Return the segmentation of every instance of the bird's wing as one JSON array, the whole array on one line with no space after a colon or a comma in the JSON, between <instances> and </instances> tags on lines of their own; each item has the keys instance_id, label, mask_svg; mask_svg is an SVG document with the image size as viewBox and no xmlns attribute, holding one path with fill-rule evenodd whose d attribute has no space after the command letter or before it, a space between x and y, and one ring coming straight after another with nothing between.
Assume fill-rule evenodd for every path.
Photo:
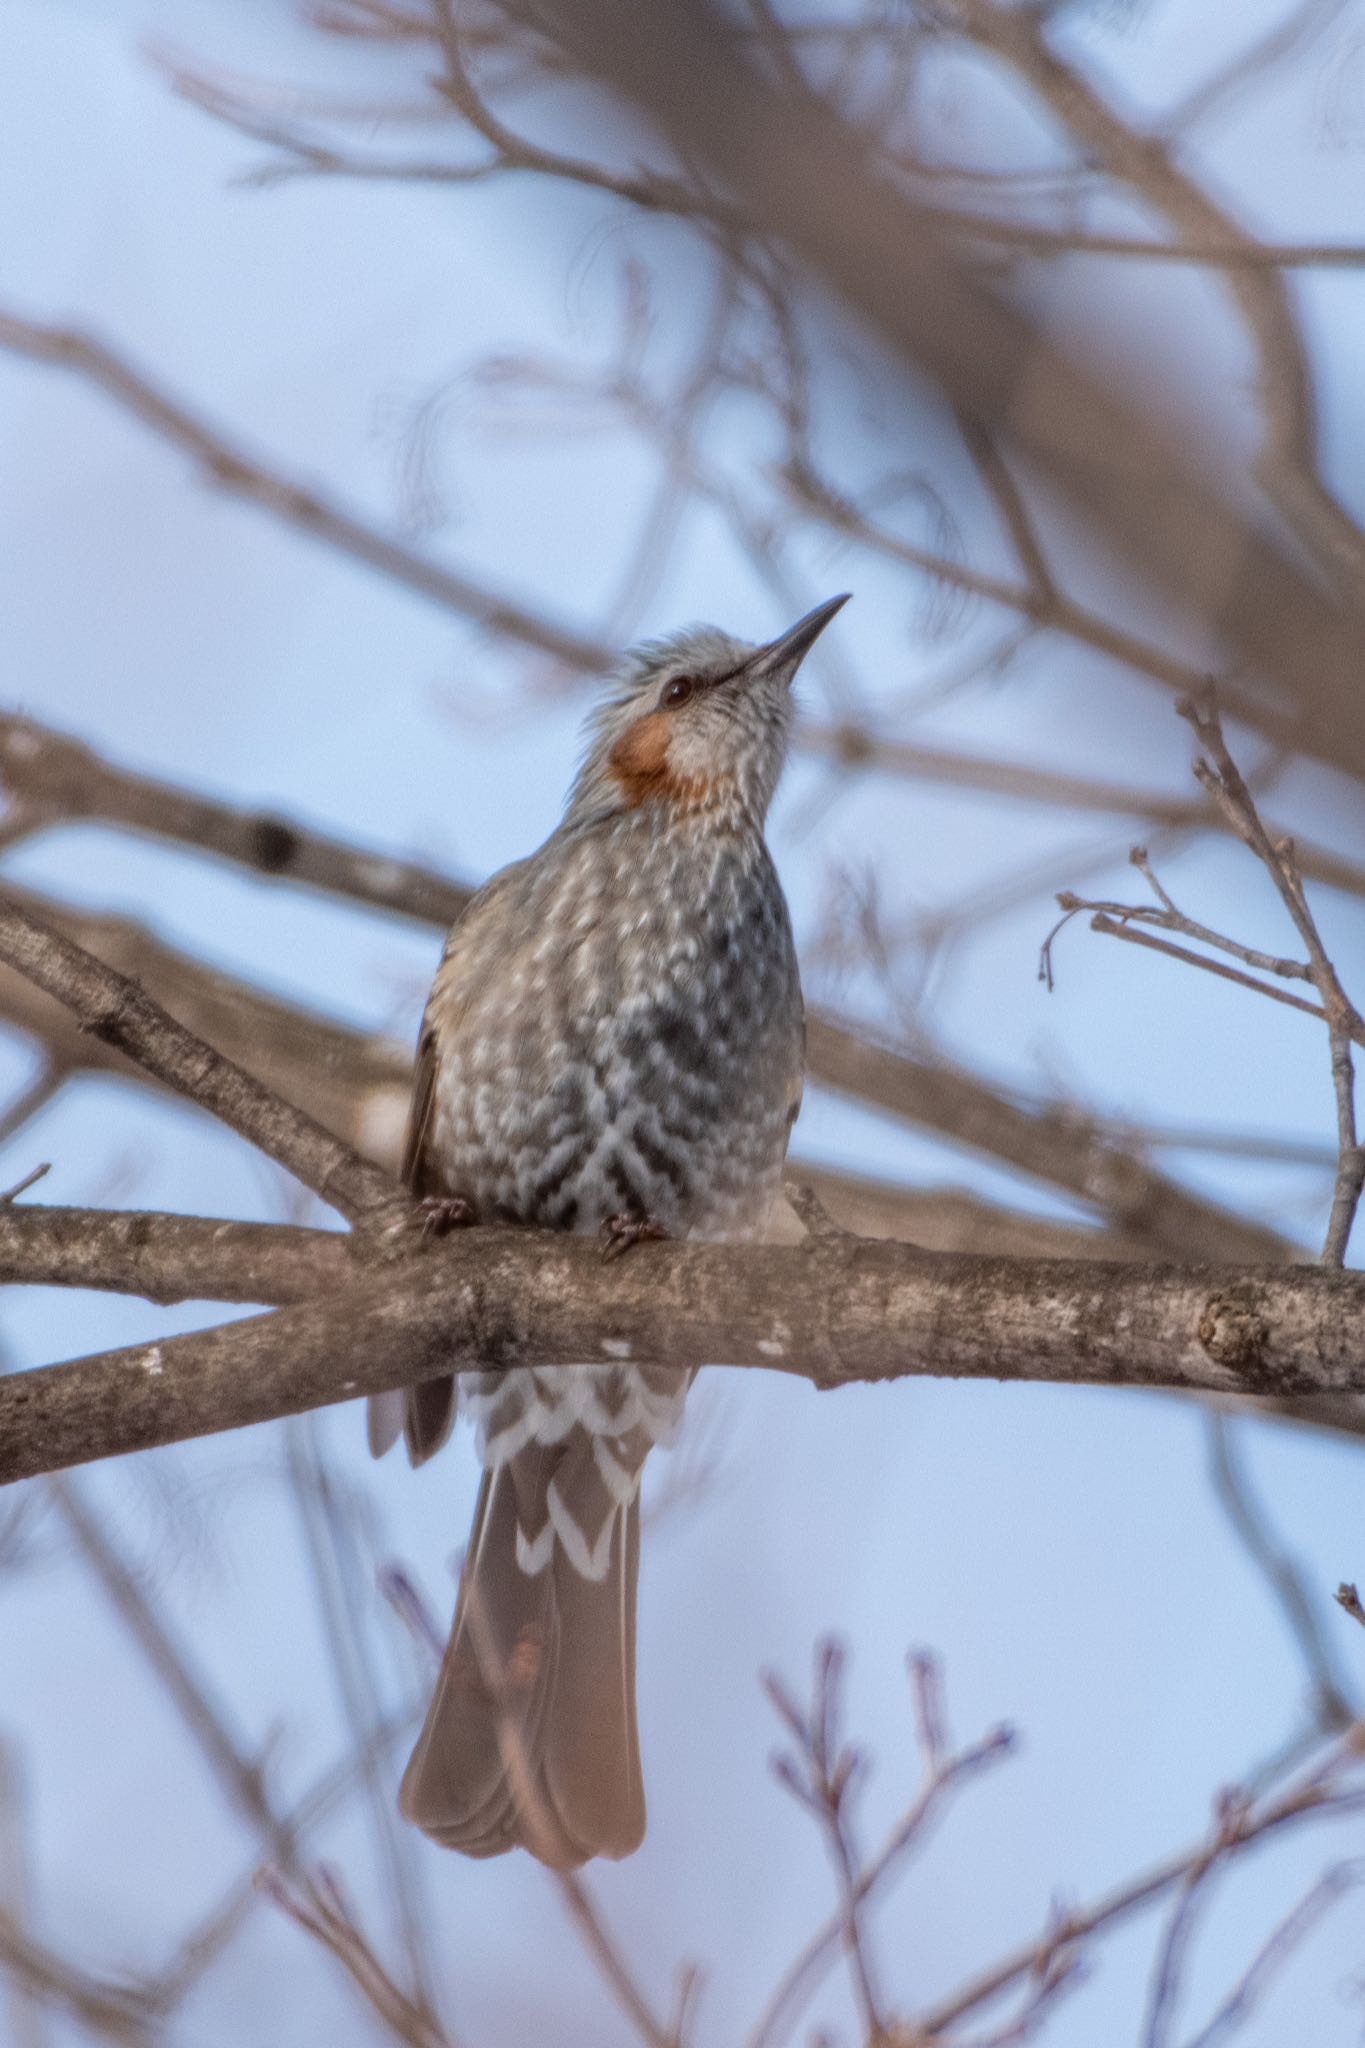
<instances>
[{"instance_id":1,"label":"bird's wing","mask_svg":"<svg viewBox=\"0 0 1365 2048\"><path fill-rule=\"evenodd\" d=\"M406 1186L419 1197L436 1192L427 1149L434 1106L437 1065L436 1033L428 1017L424 1022L417 1050L413 1089L405 1135L401 1167L401 1177Z\"/></svg>"},{"instance_id":2,"label":"bird's wing","mask_svg":"<svg viewBox=\"0 0 1365 2048\"><path fill-rule=\"evenodd\" d=\"M469 996L487 970L488 921L501 915L504 894L524 864L501 872L475 895L451 931L426 1009L417 1050L414 1081L401 1163L401 1179L418 1199L451 1192L432 1149L441 1034L456 1029ZM368 1406L368 1439L372 1455L381 1456L403 1435L412 1463L421 1464L443 1445L454 1423L455 1391L453 1377L435 1377L405 1389L372 1397Z\"/></svg>"}]
</instances>

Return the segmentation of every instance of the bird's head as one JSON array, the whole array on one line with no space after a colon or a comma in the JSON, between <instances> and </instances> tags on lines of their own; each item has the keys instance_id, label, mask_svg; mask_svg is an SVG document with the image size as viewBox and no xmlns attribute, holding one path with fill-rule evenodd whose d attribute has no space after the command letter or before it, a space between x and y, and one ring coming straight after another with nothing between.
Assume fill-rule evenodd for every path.
<instances>
[{"instance_id":1,"label":"bird's head","mask_svg":"<svg viewBox=\"0 0 1365 2048\"><path fill-rule=\"evenodd\" d=\"M595 714L587 754L570 802L570 817L637 809L658 803L693 812L719 807L740 809L761 825L782 771L793 713L791 684L806 653L847 599L846 593L819 605L775 640L758 647L708 626L694 627L638 649L629 659L616 688Z\"/></svg>"}]
</instances>

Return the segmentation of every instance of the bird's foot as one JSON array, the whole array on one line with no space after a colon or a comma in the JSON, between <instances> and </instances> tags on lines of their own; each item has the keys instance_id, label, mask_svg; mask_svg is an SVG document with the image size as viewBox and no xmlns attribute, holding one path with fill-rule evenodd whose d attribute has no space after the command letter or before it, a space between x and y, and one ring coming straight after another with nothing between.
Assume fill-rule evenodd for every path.
<instances>
[{"instance_id":1,"label":"bird's foot","mask_svg":"<svg viewBox=\"0 0 1365 2048\"><path fill-rule=\"evenodd\" d=\"M473 1204L462 1195L430 1196L422 1199L416 1204L417 1226L423 1238L439 1238L456 1229L474 1226L477 1219Z\"/></svg>"},{"instance_id":2,"label":"bird's foot","mask_svg":"<svg viewBox=\"0 0 1365 2048\"><path fill-rule=\"evenodd\" d=\"M466 1227L478 1221L472 1204L462 1196L428 1197L417 1200L397 1196L390 1203L358 1220L354 1226L356 1238L368 1255L382 1263L409 1258L415 1250L457 1228Z\"/></svg>"},{"instance_id":3,"label":"bird's foot","mask_svg":"<svg viewBox=\"0 0 1365 2048\"><path fill-rule=\"evenodd\" d=\"M671 1233L656 1219L649 1216L641 1217L625 1212L608 1217L602 1226L603 1260L614 1260L635 1245L645 1241L664 1241L669 1239Z\"/></svg>"}]
</instances>

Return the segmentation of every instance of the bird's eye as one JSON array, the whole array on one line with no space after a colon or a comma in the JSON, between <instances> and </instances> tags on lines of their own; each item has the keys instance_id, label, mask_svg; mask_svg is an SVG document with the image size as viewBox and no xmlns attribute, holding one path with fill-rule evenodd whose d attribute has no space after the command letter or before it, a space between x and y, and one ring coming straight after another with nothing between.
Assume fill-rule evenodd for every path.
<instances>
[{"instance_id":1,"label":"bird's eye","mask_svg":"<svg viewBox=\"0 0 1365 2048\"><path fill-rule=\"evenodd\" d=\"M659 701L662 708L674 708L683 704L692 696L696 687L695 679L691 676L684 675L672 678L663 688Z\"/></svg>"}]
</instances>

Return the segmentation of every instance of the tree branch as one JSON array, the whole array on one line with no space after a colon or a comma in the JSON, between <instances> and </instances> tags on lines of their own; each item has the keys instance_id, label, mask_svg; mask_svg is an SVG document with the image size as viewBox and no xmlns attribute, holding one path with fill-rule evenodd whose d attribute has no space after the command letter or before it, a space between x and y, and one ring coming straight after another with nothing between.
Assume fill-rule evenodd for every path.
<instances>
[{"instance_id":1,"label":"tree branch","mask_svg":"<svg viewBox=\"0 0 1365 2048\"><path fill-rule=\"evenodd\" d=\"M1359 620L1353 608L1326 600L1313 578L1212 487L1167 430L1059 346L1020 309L981 286L956 248L877 168L866 136L815 94L777 89L749 63L718 10L700 0L658 0L645 12L621 0L501 0L508 15L551 35L587 74L645 110L679 151L745 205L757 232L779 239L910 365L932 377L951 403L1025 450L1070 504L1157 591L1204 622L1255 672L1273 678L1309 717L1319 752L1335 731L1338 763L1358 773L1365 762L1365 729L1358 716ZM1065 71L1045 45L1032 10L985 7L980 0L955 0L946 21L996 52L1036 85L1026 62L1050 63L1049 84ZM1297 529L1337 575L1358 546L1294 462L1305 501ZM1236 270L1245 304L1257 290L1256 311L1279 281L1270 270ZM1209 239L1233 242L1238 227L1207 205ZM1145 163L1157 153L1147 138L1128 135L1132 158ZM1271 436L1283 467L1290 466L1289 430Z\"/></svg>"},{"instance_id":2,"label":"tree branch","mask_svg":"<svg viewBox=\"0 0 1365 2048\"><path fill-rule=\"evenodd\" d=\"M1365 1279L1320 1268L1171 1268L1087 1261L1005 1260L936 1253L839 1234L791 1248L676 1244L643 1247L625 1262L605 1264L593 1242L561 1233L479 1229L410 1254L342 1293L240 1322L0 1379L0 1481L262 1421L457 1370L634 1359L691 1367L715 1361L785 1371L824 1388L928 1374L1152 1387L1270 1396L1365 1391Z\"/></svg>"},{"instance_id":3,"label":"tree branch","mask_svg":"<svg viewBox=\"0 0 1365 2048\"><path fill-rule=\"evenodd\" d=\"M412 1081L412 1062L409 1047L365 1033L279 999L174 949L138 922L61 905L34 892L9 888L4 895L108 965L134 980L182 1024L355 1148L396 1170ZM54 1067L68 1075L109 1074L149 1085L154 1077L116 1049L84 1032L69 1010L0 963L0 1019L40 1041Z\"/></svg>"},{"instance_id":4,"label":"tree branch","mask_svg":"<svg viewBox=\"0 0 1365 2048\"><path fill-rule=\"evenodd\" d=\"M954 1140L985 1152L1101 1208L1128 1233L1141 1238L1151 1252L1184 1260L1222 1259L1262 1263L1294 1256L1293 1247L1277 1234L1196 1197L1113 1142L1100 1126L1056 1103L1037 1108L1021 1107L953 1064L882 1046L815 1012L808 1019L808 1071L814 1080Z\"/></svg>"},{"instance_id":5,"label":"tree branch","mask_svg":"<svg viewBox=\"0 0 1365 2048\"><path fill-rule=\"evenodd\" d=\"M929 2043L949 2034L964 2016L1053 1965L1059 1957L1102 1929L1122 1923L1151 1902L1195 1878L1209 1860L1212 1846L1207 1840L1183 1854L1171 1858L1138 1877L1120 1884L1085 1908L1057 1913L1041 1938L988 1969L968 1985L915 2017L921 2039ZM1224 1838L1221 1854L1232 1855L1296 1823L1358 1811L1365 1794L1353 1787L1337 1790L1334 1779L1345 1779L1358 1731L1354 1729L1329 1760L1330 1766L1263 1803L1245 1808Z\"/></svg>"},{"instance_id":6,"label":"tree branch","mask_svg":"<svg viewBox=\"0 0 1365 2048\"><path fill-rule=\"evenodd\" d=\"M261 876L299 884L438 927L450 925L467 905L471 890L421 865L350 845L271 814L246 809L116 766L79 741L21 714L0 712L0 781L11 804L20 806L24 834L61 822L80 820L108 825L208 853Z\"/></svg>"},{"instance_id":7,"label":"tree branch","mask_svg":"<svg viewBox=\"0 0 1365 2048\"><path fill-rule=\"evenodd\" d=\"M76 371L196 462L215 485L254 504L494 633L504 634L578 670L601 671L614 657L597 643L477 583L454 567L438 562L398 543L333 497L267 467L201 417L177 402L96 338L0 310L0 347L37 362Z\"/></svg>"},{"instance_id":8,"label":"tree branch","mask_svg":"<svg viewBox=\"0 0 1365 2048\"><path fill-rule=\"evenodd\" d=\"M1307 960L1278 956L1249 946L1183 914L1158 879L1144 848L1134 848L1130 857L1157 897L1157 906L1088 901L1065 891L1058 898L1064 924L1079 911L1092 910L1091 930L1160 952L1306 1013L1327 1023L1338 1126L1337 1176L1323 1258L1326 1263L1342 1265L1365 1184L1365 1151L1358 1138L1352 1045L1365 1045L1365 1020L1347 995L1317 927L1289 838L1275 837L1262 819L1250 790L1226 744L1213 690L1180 702L1177 709L1191 724L1206 751L1194 764L1194 773L1222 814L1226 825L1264 865L1306 949ZM1310 983L1321 999L1318 1006L1216 959L1192 951L1140 928L1146 924L1183 934L1279 979ZM1044 943L1040 972L1051 987L1051 950L1059 925Z\"/></svg>"},{"instance_id":9,"label":"tree branch","mask_svg":"<svg viewBox=\"0 0 1365 2048\"><path fill-rule=\"evenodd\" d=\"M290 1226L229 1221L174 1214L24 1205L0 1206L0 1285L36 1285L91 1289L137 1295L161 1304L192 1300L277 1305L312 1299L347 1285L357 1272L353 1248L348 1234Z\"/></svg>"},{"instance_id":10,"label":"tree branch","mask_svg":"<svg viewBox=\"0 0 1365 2048\"><path fill-rule=\"evenodd\" d=\"M1091 918L1090 931L1158 952L1298 1010L1324 1022L1327 1014L1321 1007L1222 962L1158 937L1136 926L1125 913L1122 906L1115 906L1121 911L1118 918L1100 910ZM1065 893L1057 899L1067 911L1088 909L1092 906Z\"/></svg>"},{"instance_id":11,"label":"tree branch","mask_svg":"<svg viewBox=\"0 0 1365 2048\"><path fill-rule=\"evenodd\" d=\"M1292 1242L1201 1199L1149 1167L1122 1136L1061 1102L1026 1107L944 1058L879 1044L838 1020L815 1013L809 1019L808 1058L812 1079L888 1114L999 1159L1096 1207L1123 1233L1122 1256L1261 1262L1293 1258ZM396 1164L412 1066L406 1049L288 1005L181 954L140 925L55 905L35 894L12 892L45 923L59 923L87 949L132 975L198 1033L259 1074L276 1091L377 1159ZM67 1026L67 1014L0 970L0 1015L40 1037L67 1071L110 1071L148 1078L110 1048ZM950 1246L930 1232L922 1240L934 1248L1044 1251L1062 1247L1017 1239ZM912 1193L906 1222L896 1234L920 1237ZM886 1200L881 1198L873 1234L890 1234ZM852 1182L853 1227L865 1228ZM819 1179L822 1196L838 1195L829 1177ZM1117 1256L1120 1250L1094 1238L1095 1247ZM800 1161L791 1162L798 1179L808 1172Z\"/></svg>"},{"instance_id":12,"label":"tree branch","mask_svg":"<svg viewBox=\"0 0 1365 2048\"><path fill-rule=\"evenodd\" d=\"M266 1153L351 1220L406 1200L398 1183L180 1025L134 982L42 923L13 896L0 896L0 957L70 1010L84 1032L141 1064L153 1077L199 1104Z\"/></svg>"},{"instance_id":13,"label":"tree branch","mask_svg":"<svg viewBox=\"0 0 1365 2048\"><path fill-rule=\"evenodd\" d=\"M1273 267L1229 261L1228 251L1257 248L1256 239L1188 173L1159 137L1122 118L1082 70L1059 55L1037 14L989 0L951 0L951 20L980 48L1006 64L1067 129L1093 161L1166 217L1183 241L1226 252L1215 259L1226 274L1256 356L1264 445L1256 473L1296 535L1335 582L1358 621L1360 577L1365 570L1365 536L1326 484L1319 468L1319 421L1313 374L1286 283Z\"/></svg>"},{"instance_id":14,"label":"tree branch","mask_svg":"<svg viewBox=\"0 0 1365 2048\"><path fill-rule=\"evenodd\" d=\"M1208 802L993 758L928 747L886 736L853 724L830 726L802 720L796 737L803 751L849 768L875 770L919 781L1089 813L1136 817L1163 829L1212 831L1233 836L1231 826ZM1295 842L1303 874L1352 894L1365 895L1365 868L1321 845Z\"/></svg>"},{"instance_id":15,"label":"tree branch","mask_svg":"<svg viewBox=\"0 0 1365 2048\"><path fill-rule=\"evenodd\" d=\"M1306 948L1308 978L1318 993L1327 1023L1338 1125L1338 1172L1323 1256L1324 1263L1343 1265L1365 1182L1365 1147L1361 1146L1357 1124L1352 1043L1365 1045L1365 1021L1345 992L1307 900L1291 840L1273 838L1226 744L1214 695L1211 690L1199 698L1185 700L1179 707L1205 748L1208 757L1196 761L1195 774L1267 870Z\"/></svg>"},{"instance_id":16,"label":"tree branch","mask_svg":"<svg viewBox=\"0 0 1365 2048\"><path fill-rule=\"evenodd\" d=\"M67 821L96 822L207 853L262 877L287 881L444 929L464 911L473 888L418 862L341 841L292 820L226 802L120 767L71 737L23 714L0 712L0 782L9 801L9 839L19 840ZM1090 813L1140 818L1156 827L1233 832L1217 806L1208 801L898 740L856 724L822 725L803 717L795 734L802 751L847 767L875 769L900 777ZM1365 867L1329 849L1296 839L1297 860L1304 876L1365 897Z\"/></svg>"},{"instance_id":17,"label":"tree branch","mask_svg":"<svg viewBox=\"0 0 1365 2048\"><path fill-rule=\"evenodd\" d=\"M1084 255L1223 269L1284 269L1288 268L1357 269L1365 265L1365 248L1357 244L1330 243L1262 242L1246 237L1163 242L1118 234L1103 234L1070 227L1058 228L952 208L931 207L924 211L940 230L966 240L976 240L1038 256Z\"/></svg>"}]
</instances>

